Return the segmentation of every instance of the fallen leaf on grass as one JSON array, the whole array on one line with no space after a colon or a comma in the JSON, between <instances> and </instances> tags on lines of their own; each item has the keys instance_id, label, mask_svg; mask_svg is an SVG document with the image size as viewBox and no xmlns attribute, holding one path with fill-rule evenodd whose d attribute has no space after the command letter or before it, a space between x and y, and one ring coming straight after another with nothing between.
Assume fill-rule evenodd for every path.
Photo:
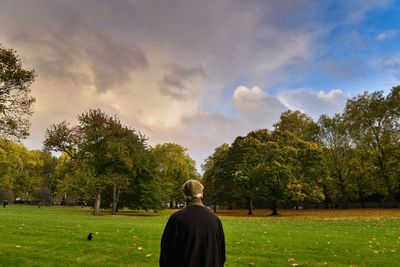
<instances>
[{"instance_id":1,"label":"fallen leaf on grass","mask_svg":"<svg viewBox=\"0 0 400 267\"><path fill-rule=\"evenodd\" d=\"M295 260L293 258L289 258L288 261L289 262L293 262Z\"/></svg>"},{"instance_id":2,"label":"fallen leaf on grass","mask_svg":"<svg viewBox=\"0 0 400 267\"><path fill-rule=\"evenodd\" d=\"M294 267L298 266L298 264L294 263L291 265Z\"/></svg>"},{"instance_id":3,"label":"fallen leaf on grass","mask_svg":"<svg viewBox=\"0 0 400 267\"><path fill-rule=\"evenodd\" d=\"M138 247L138 250L142 250L142 247Z\"/></svg>"},{"instance_id":4,"label":"fallen leaf on grass","mask_svg":"<svg viewBox=\"0 0 400 267\"><path fill-rule=\"evenodd\" d=\"M256 264L254 263L249 263L248 265L250 266L254 266Z\"/></svg>"},{"instance_id":5,"label":"fallen leaf on grass","mask_svg":"<svg viewBox=\"0 0 400 267\"><path fill-rule=\"evenodd\" d=\"M152 254L149 254L145 255L145 257L149 257L153 255Z\"/></svg>"},{"instance_id":6,"label":"fallen leaf on grass","mask_svg":"<svg viewBox=\"0 0 400 267\"><path fill-rule=\"evenodd\" d=\"M17 249L18 248L22 247L20 245L16 245Z\"/></svg>"}]
</instances>

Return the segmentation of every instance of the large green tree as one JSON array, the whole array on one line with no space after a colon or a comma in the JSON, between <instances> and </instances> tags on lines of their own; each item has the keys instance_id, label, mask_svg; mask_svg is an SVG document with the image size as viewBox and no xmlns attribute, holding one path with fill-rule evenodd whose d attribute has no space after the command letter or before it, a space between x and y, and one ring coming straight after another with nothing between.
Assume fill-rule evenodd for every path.
<instances>
[{"instance_id":1,"label":"large green tree","mask_svg":"<svg viewBox=\"0 0 400 267\"><path fill-rule=\"evenodd\" d=\"M96 194L96 188L95 181L93 178L93 171L87 167L87 165L79 163L78 161L74 160L67 154L63 153L58 159L57 164L55 168L54 175L57 182L55 194L57 199L61 202L65 202L72 201L75 203L78 201L93 201Z\"/></svg>"},{"instance_id":2,"label":"large green tree","mask_svg":"<svg viewBox=\"0 0 400 267\"><path fill-rule=\"evenodd\" d=\"M65 152L73 161L75 167L81 170L79 173L85 173L91 184L96 190L94 204L94 215L99 215L102 192L107 186L116 182L113 178L115 173L120 173L134 175L141 166L139 163L140 153L143 150L137 147L138 143L142 146L146 139L131 129L122 125L118 118L110 116L98 109L96 110L90 110L78 116L79 125L71 127L65 122L51 125L46 131L44 146L46 150Z\"/></svg>"},{"instance_id":3,"label":"large green tree","mask_svg":"<svg viewBox=\"0 0 400 267\"><path fill-rule=\"evenodd\" d=\"M320 180L324 178L325 174L325 170L322 158L322 152L317 144L298 138L292 132L276 130L272 132L266 129L253 131L244 137L237 137L231 146L227 155L221 166L224 172L220 171L219 173L226 173L224 182L228 184L233 184L233 189L241 198L245 199L248 205L248 214L251 216L254 202L258 199L264 199L271 203L273 211L272 215L278 215L277 209L279 202L292 200L296 202L309 200L310 201L319 201L323 199L322 191L319 185Z\"/></svg>"},{"instance_id":4,"label":"large green tree","mask_svg":"<svg viewBox=\"0 0 400 267\"><path fill-rule=\"evenodd\" d=\"M356 196L361 203L361 208L366 208L366 197L379 192L376 188L379 187L380 182L374 179L375 168L376 168L372 162L369 158L369 154L364 151L362 147L354 148L352 152L353 156L349 162L353 167L353 173L352 180L354 185L354 189Z\"/></svg>"},{"instance_id":5,"label":"large green tree","mask_svg":"<svg viewBox=\"0 0 400 267\"><path fill-rule=\"evenodd\" d=\"M355 168L354 164L351 164L354 159L354 152L351 143L351 139L347 129L346 124L342 116L337 114L331 118L326 115L322 115L319 120L321 131L320 137L324 147L324 158L329 171L330 179L331 183L333 183L333 187L338 193L342 207L346 209L348 208L348 204L350 192L354 184Z\"/></svg>"},{"instance_id":6,"label":"large green tree","mask_svg":"<svg viewBox=\"0 0 400 267\"><path fill-rule=\"evenodd\" d=\"M163 199L169 202L172 208L173 202L177 203L182 202L182 192L181 187L186 180L195 179L199 180L200 178L195 166L195 161L190 157L185 148L177 144L171 143L166 143L162 144L157 144L153 149L153 154L158 164L158 175L163 187Z\"/></svg>"},{"instance_id":7,"label":"large green tree","mask_svg":"<svg viewBox=\"0 0 400 267\"><path fill-rule=\"evenodd\" d=\"M319 125L313 121L311 117L297 110L295 111L288 110L288 111L282 113L278 122L274 124L275 129L282 131L288 131L292 133L303 140L318 143L319 139Z\"/></svg>"},{"instance_id":8,"label":"large green tree","mask_svg":"<svg viewBox=\"0 0 400 267\"><path fill-rule=\"evenodd\" d=\"M221 192L225 191L222 183L218 181L223 180L219 176L221 173L222 164L226 158L229 150L229 145L225 143L220 146L216 148L213 154L208 157L202 165L203 174L202 181L204 185L204 197L203 199L204 203L214 206L214 212L216 212L217 203L223 202L223 198Z\"/></svg>"},{"instance_id":9,"label":"large green tree","mask_svg":"<svg viewBox=\"0 0 400 267\"><path fill-rule=\"evenodd\" d=\"M400 135L399 125L400 113L400 86L392 88L391 92L386 97L382 91L378 91L371 93L366 92L348 100L345 110L344 116L348 126L350 134L354 143L367 154L372 163L375 167L375 174L381 193L385 195L392 207L397 207L397 202L395 193L399 191L399 167L397 155L399 147Z\"/></svg>"},{"instance_id":10,"label":"large green tree","mask_svg":"<svg viewBox=\"0 0 400 267\"><path fill-rule=\"evenodd\" d=\"M319 185L321 181L326 176L325 165L323 164L322 151L320 147L316 144L299 138L291 132L286 130L282 131L277 129L271 132L264 130L252 131L249 135L254 137L261 141L264 147L260 154L262 164L257 166L261 181L263 196L272 202L273 215L277 215L277 206L280 201L290 200L296 203L307 201L314 201L318 202L323 200L322 188Z\"/></svg>"},{"instance_id":11,"label":"large green tree","mask_svg":"<svg viewBox=\"0 0 400 267\"><path fill-rule=\"evenodd\" d=\"M32 107L35 99L31 94L30 86L34 80L35 74L33 70L26 70L22 68L22 64L20 59L14 50L4 48L0 43L0 136L4 138L18 140L27 137L29 134L29 128L30 126L29 119L32 114Z\"/></svg>"},{"instance_id":12,"label":"large green tree","mask_svg":"<svg viewBox=\"0 0 400 267\"><path fill-rule=\"evenodd\" d=\"M226 162L225 167L233 168L229 172L231 173L234 187L236 192L247 202L248 212L249 216L253 214L254 203L259 195L260 183L260 177L257 168L261 162L260 156L262 156L265 151L262 143L258 139L249 136L243 137L238 136L234 141L230 147Z\"/></svg>"},{"instance_id":13,"label":"large green tree","mask_svg":"<svg viewBox=\"0 0 400 267\"><path fill-rule=\"evenodd\" d=\"M0 138L0 187L4 190L9 190L14 193L15 197L25 201L29 201L33 200L35 191L45 186L44 179L44 154L42 151L36 150L29 151L24 145L12 142L12 141Z\"/></svg>"},{"instance_id":14,"label":"large green tree","mask_svg":"<svg viewBox=\"0 0 400 267\"><path fill-rule=\"evenodd\" d=\"M56 168L58 162L58 158L48 153L43 152L41 158L42 156L43 164L43 168L42 172L43 178L43 187L49 190L49 197L48 201L53 203L53 198L54 198L57 187L58 182L57 177L55 174Z\"/></svg>"}]
</instances>

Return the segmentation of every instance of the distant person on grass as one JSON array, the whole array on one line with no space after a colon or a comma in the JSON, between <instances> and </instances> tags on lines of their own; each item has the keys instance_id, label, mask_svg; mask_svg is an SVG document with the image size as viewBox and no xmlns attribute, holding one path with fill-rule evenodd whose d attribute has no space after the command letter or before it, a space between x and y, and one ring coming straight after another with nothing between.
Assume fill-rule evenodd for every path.
<instances>
[{"instance_id":1,"label":"distant person on grass","mask_svg":"<svg viewBox=\"0 0 400 267\"><path fill-rule=\"evenodd\" d=\"M9 204L8 200L4 200L3 203L3 208L7 208L5 207Z\"/></svg>"},{"instance_id":2,"label":"distant person on grass","mask_svg":"<svg viewBox=\"0 0 400 267\"><path fill-rule=\"evenodd\" d=\"M164 231L161 242L161 253L159 262L161 267L167 266L176 267L216 267L223 266L226 260L225 251L225 241L223 229L220 219L215 214L211 212L202 204L203 192L203 186L198 180L189 180L183 184L183 196L186 201L186 207L181 210L174 213L170 217Z\"/></svg>"}]
</instances>

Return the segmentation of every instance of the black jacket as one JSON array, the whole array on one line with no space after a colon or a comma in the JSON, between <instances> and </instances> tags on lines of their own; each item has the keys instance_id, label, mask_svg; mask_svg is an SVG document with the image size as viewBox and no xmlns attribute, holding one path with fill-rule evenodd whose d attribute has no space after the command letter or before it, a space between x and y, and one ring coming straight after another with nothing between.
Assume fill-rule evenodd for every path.
<instances>
[{"instance_id":1,"label":"black jacket","mask_svg":"<svg viewBox=\"0 0 400 267\"><path fill-rule=\"evenodd\" d=\"M225 253L225 241L223 229L221 222L218 217L203 206L190 206L190 205L171 215L166 226L162 237L161 244L160 267L179 267L216 267L223 266L226 260Z\"/></svg>"}]
</instances>

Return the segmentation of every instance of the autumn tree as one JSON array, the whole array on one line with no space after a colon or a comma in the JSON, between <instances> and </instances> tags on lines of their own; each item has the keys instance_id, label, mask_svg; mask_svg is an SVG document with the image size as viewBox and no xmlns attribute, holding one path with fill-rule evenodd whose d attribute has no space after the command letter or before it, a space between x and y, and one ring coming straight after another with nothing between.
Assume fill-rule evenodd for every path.
<instances>
[{"instance_id":1,"label":"autumn tree","mask_svg":"<svg viewBox=\"0 0 400 267\"><path fill-rule=\"evenodd\" d=\"M109 116L98 109L96 110L90 110L78 116L79 125L71 127L65 122L51 125L46 131L44 146L46 150L64 152L72 159L75 167L80 169L80 173L86 173L91 185L95 188L94 215L99 215L102 193L105 187L113 183L113 175L116 169L123 169L123 172L133 172L139 167L134 156L134 152L133 144L138 143L145 142L145 138L136 134L136 132L122 125L117 117Z\"/></svg>"},{"instance_id":2,"label":"autumn tree","mask_svg":"<svg viewBox=\"0 0 400 267\"><path fill-rule=\"evenodd\" d=\"M35 98L31 96L31 91L30 86L34 80L35 76L35 72L32 70L26 70L22 68L22 62L14 50L5 48L0 45L0 136L4 138L19 140L28 136L30 124L29 119L32 114L32 108Z\"/></svg>"}]
</instances>

